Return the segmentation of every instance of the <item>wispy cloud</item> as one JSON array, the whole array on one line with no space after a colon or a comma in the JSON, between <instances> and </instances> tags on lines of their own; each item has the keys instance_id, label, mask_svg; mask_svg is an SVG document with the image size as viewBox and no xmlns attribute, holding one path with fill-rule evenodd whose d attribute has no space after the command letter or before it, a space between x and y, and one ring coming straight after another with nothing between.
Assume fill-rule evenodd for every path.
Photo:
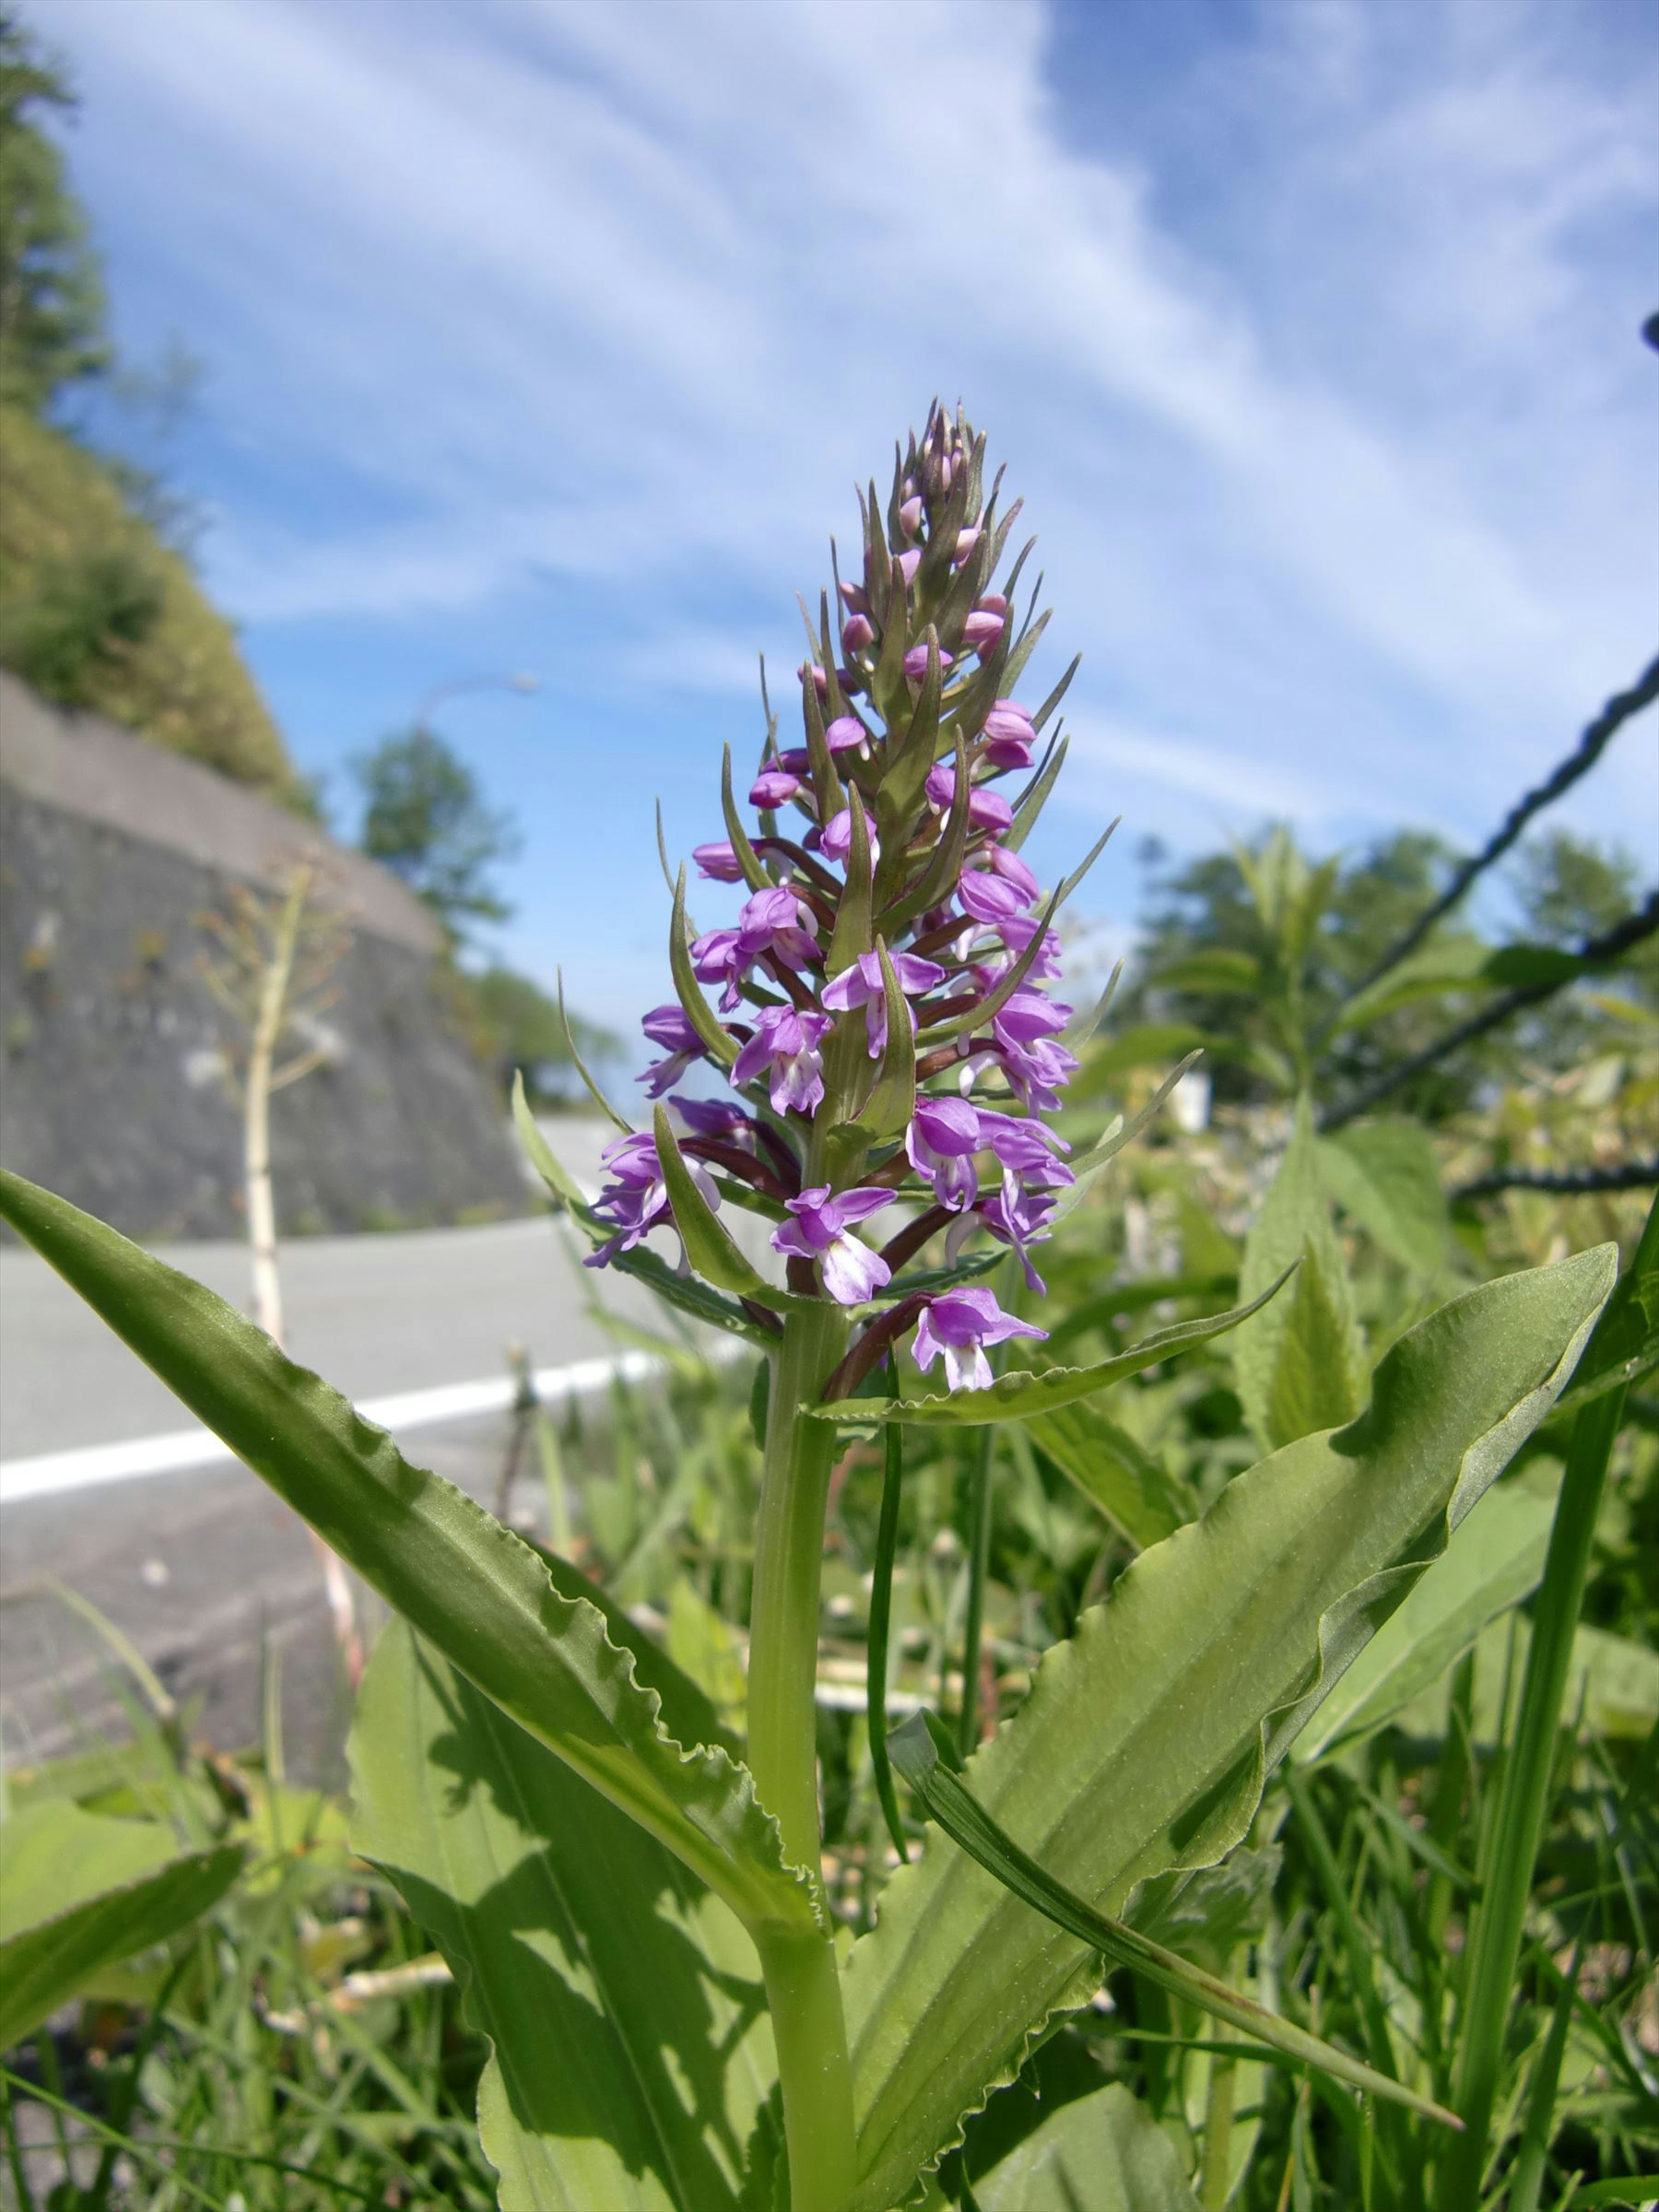
<instances>
[{"instance_id":1,"label":"wispy cloud","mask_svg":"<svg viewBox=\"0 0 1659 2212\"><path fill-rule=\"evenodd\" d=\"M1140 10L1054 10L1035 0L428 0L418 9L388 0L57 0L52 27L77 50L90 99L83 153L102 214L213 362L214 581L259 638L356 622L394 631L579 585L614 615L569 661L570 680L592 683L625 637L635 688L746 689L754 646L793 656L790 589L820 576L823 527L848 522L848 483L935 387L963 394L1012 464L1061 592L1055 635L1091 647L1077 699L1096 787L1130 775L1167 832L1194 800L1321 825L1413 813L1473 830L1644 654L1655 600L1653 365L1637 348L1655 183L1656 43L1634 9L1270 0L1151 58L1135 48ZM1627 755L1606 781L1607 820L1650 802L1652 778ZM1152 70L1158 82L1139 106L1112 88ZM746 646L735 633L759 605L775 611Z\"/></svg>"}]
</instances>

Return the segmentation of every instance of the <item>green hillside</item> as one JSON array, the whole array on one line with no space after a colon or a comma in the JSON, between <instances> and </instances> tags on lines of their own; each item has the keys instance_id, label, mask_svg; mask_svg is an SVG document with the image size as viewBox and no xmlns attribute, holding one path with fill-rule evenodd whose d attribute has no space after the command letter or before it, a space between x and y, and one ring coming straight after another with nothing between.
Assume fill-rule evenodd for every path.
<instances>
[{"instance_id":1,"label":"green hillside","mask_svg":"<svg viewBox=\"0 0 1659 2212\"><path fill-rule=\"evenodd\" d=\"M94 710L304 811L310 803L228 623L209 604L185 558L167 544L128 489L132 472L71 439L53 419L54 404L70 390L107 378L112 368L101 274L57 144L35 120L36 112L73 105L60 71L0 0L0 661L58 703Z\"/></svg>"}]
</instances>

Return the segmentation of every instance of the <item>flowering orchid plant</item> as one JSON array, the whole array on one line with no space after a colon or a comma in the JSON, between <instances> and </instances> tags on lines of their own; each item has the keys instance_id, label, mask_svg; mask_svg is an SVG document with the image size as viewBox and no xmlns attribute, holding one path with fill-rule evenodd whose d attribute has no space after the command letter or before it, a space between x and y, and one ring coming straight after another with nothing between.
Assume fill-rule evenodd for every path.
<instances>
[{"instance_id":1,"label":"flowering orchid plant","mask_svg":"<svg viewBox=\"0 0 1659 2212\"><path fill-rule=\"evenodd\" d=\"M1243 1307L1161 1329L1089 1368L1049 1364L1042 1328L978 1279L1002 1263L1011 1304L1044 1291L1033 1253L1144 1115L1077 1157L1050 1124L1088 1030L1058 998L1057 912L1084 870L1046 896L1021 854L1065 756L1054 717L1072 671L1034 708L1018 696L1048 617L1015 602L1029 546L1003 570L1014 520L968 422L935 409L897 459L889 501L863 495L859 572L822 596L799 684L800 743L781 746L772 715L744 815L726 758L722 837L695 848L699 879L742 892L734 922L698 933L678 872L668 948L675 997L647 1016L648 1130L622 1124L597 1201L565 1175L519 1097L528 1152L592 1245L587 1265L623 1270L763 1354L769 1375L749 1621L746 1734L739 1739L644 1629L563 1559L532 1548L397 1448L219 1300L47 1192L0 1176L0 1208L208 1424L380 1591L398 1614L369 1663L353 1737L356 1849L386 1869L458 1971L490 2050L478 2119L507 2212L884 2212L915 2198L1053 2017L1088 2002L1111 1959L1299 2064L1443 2120L1419 2089L1376 2072L1161 1948L1149 1931L1180 1888L1240 1843L1291 1743L1569 1378L1613 1279L1606 1249L1480 1287L1408 1331L1379 1364L1366 1411L1304 1115L1246 1261ZM893 1735L891 1759L943 1834L883 1891L875 1926L853 1943L835 1926L822 1877L815 1711L823 1551L832 1471L849 1431L884 1437L884 1557L872 1601L871 1754L899 1859L910 1854L887 1759L881 1649L904 1429L1074 1419L1081 1401L1238 1323L1240 1387L1269 1452L1193 1523L1158 1498L1122 1508L1135 1560L1039 1668L1024 1705L957 1772L938 1729L916 1718ZM1115 2089L1101 2114L1157 2212L1196 2204L1155 2126ZM994 2201L1036 2212L1061 2200L1008 2185ZM1035 1366L996 1374L991 1352L1019 1340Z\"/></svg>"}]
</instances>

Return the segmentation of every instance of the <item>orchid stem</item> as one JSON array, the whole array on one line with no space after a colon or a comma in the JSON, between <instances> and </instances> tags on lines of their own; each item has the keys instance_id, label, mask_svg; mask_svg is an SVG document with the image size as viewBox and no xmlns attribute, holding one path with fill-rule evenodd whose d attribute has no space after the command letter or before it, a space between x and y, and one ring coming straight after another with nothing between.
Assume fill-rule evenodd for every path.
<instances>
[{"instance_id":1,"label":"orchid stem","mask_svg":"<svg viewBox=\"0 0 1659 2212\"><path fill-rule=\"evenodd\" d=\"M761 1802L779 1820L786 1856L807 1870L821 1893L821 1849L817 1778L815 1701L823 1543L829 1482L837 1444L834 1429L804 1417L847 1348L848 1324L840 1310L827 1303L792 1310L775 1358L756 1540L749 1689L749 1761ZM835 1955L829 1939L792 1937L761 1946L782 2092L793 2212L834 2212L854 2188L856 2173L850 2067Z\"/></svg>"}]
</instances>

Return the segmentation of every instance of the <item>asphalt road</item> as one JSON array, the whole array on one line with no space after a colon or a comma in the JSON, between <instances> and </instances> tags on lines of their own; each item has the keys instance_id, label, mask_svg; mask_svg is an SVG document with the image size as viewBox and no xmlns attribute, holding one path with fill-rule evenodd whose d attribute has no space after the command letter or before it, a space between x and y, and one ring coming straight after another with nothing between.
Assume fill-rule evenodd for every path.
<instances>
[{"instance_id":1,"label":"asphalt road","mask_svg":"<svg viewBox=\"0 0 1659 2212\"><path fill-rule=\"evenodd\" d=\"M175 1698L201 1701L199 1728L222 1748L257 1738L267 1655L281 1653L289 1760L296 1771L326 1772L337 1754L341 1696L313 1551L300 1524L252 1474L233 1461L179 1468L172 1440L194 1425L175 1400L32 1253L0 1250L0 1740L9 1765L55 1755L124 1729L121 1692L107 1648L81 1617L41 1586L52 1576L95 1607L135 1644ZM450 1386L495 1383L505 1376L507 1344L521 1343L536 1369L563 1368L616 1355L621 1342L591 1308L596 1297L617 1316L651 1325L658 1313L648 1294L623 1277L585 1272L560 1224L543 1218L483 1228L293 1241L281 1255L289 1351L361 1402L416 1395L412 1419L385 1418L410 1457L494 1502L510 1423L504 1410L431 1419L431 1401ZM200 1243L160 1253L240 1305L248 1298L247 1255L240 1245ZM571 1120L549 1125L559 1156L585 1185L595 1186L606 1125ZM149 1441L161 1470L88 1482L78 1453ZM537 1485L526 1482L521 1506L534 1509Z\"/></svg>"}]
</instances>

